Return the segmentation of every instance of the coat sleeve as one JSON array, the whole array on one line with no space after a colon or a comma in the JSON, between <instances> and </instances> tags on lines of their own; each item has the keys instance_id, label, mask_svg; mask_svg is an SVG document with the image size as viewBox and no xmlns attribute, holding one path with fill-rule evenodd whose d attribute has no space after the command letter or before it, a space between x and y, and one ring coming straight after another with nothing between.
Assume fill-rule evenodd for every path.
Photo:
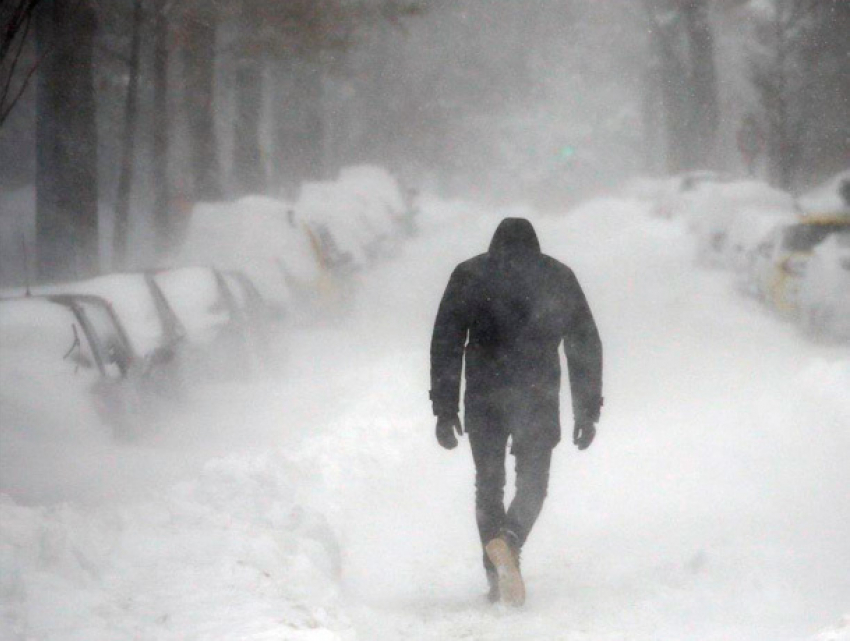
<instances>
[{"instance_id":1,"label":"coat sleeve","mask_svg":"<svg viewBox=\"0 0 850 641\"><path fill-rule=\"evenodd\" d=\"M602 391L602 346L600 337L587 300L574 274L570 270L567 277L568 314L567 325L564 337L565 352L568 364L574 416L576 421L583 420L598 421L603 400Z\"/></svg>"},{"instance_id":2,"label":"coat sleeve","mask_svg":"<svg viewBox=\"0 0 850 641\"><path fill-rule=\"evenodd\" d=\"M434 415L439 416L451 416L459 413L459 401L462 365L468 327L467 276L459 266L452 274L441 301L434 326L430 350L431 362L431 389L430 394Z\"/></svg>"}]
</instances>

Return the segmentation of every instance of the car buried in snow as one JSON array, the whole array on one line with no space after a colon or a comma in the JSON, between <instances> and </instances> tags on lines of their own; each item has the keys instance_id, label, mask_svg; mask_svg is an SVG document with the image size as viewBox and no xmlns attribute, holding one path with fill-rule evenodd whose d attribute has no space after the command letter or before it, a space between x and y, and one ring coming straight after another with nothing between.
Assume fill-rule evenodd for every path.
<instances>
[{"instance_id":1,"label":"car buried in snow","mask_svg":"<svg viewBox=\"0 0 850 641\"><path fill-rule=\"evenodd\" d=\"M37 292L52 295L61 294L86 295L96 296L108 301L125 330L134 353L147 364L146 387L163 399L174 402L182 398L183 386L180 356L186 333L185 329L159 286L151 275L143 272L112 273L87 280L42 287Z\"/></svg>"},{"instance_id":2,"label":"car buried in snow","mask_svg":"<svg viewBox=\"0 0 850 641\"><path fill-rule=\"evenodd\" d=\"M724 174L707 170L690 171L662 180L657 188L653 189L651 214L657 217L665 219L673 219L689 212L692 206L692 202L700 191L704 189L711 189L718 184L730 180Z\"/></svg>"},{"instance_id":3,"label":"car buried in snow","mask_svg":"<svg viewBox=\"0 0 850 641\"><path fill-rule=\"evenodd\" d=\"M162 292L185 331L184 365L191 374L221 378L244 372L247 366L245 341L242 329L236 322L235 302L220 273L208 267L181 267L174 269L155 270L148 272Z\"/></svg>"},{"instance_id":4,"label":"car buried in snow","mask_svg":"<svg viewBox=\"0 0 850 641\"><path fill-rule=\"evenodd\" d=\"M826 216L824 217L805 217L800 221L779 230L770 251L770 255L762 280L768 303L781 314L793 317L797 316L799 309L799 297L801 284L806 274L809 262L816 247L833 235L850 231L850 217L840 216Z\"/></svg>"},{"instance_id":5,"label":"car buried in snow","mask_svg":"<svg viewBox=\"0 0 850 641\"><path fill-rule=\"evenodd\" d=\"M240 272L248 276L271 314L280 321L299 308L309 308L319 296L319 291L328 277L328 269L320 253L320 243L299 211L289 203L271 198L252 196L229 203L207 203L195 207L186 239L176 260L176 265L206 265L222 272Z\"/></svg>"},{"instance_id":6,"label":"car buried in snow","mask_svg":"<svg viewBox=\"0 0 850 641\"><path fill-rule=\"evenodd\" d=\"M179 267L150 272L174 310L186 332L185 361L188 369L196 375L221 379L246 376L264 368L270 355L269 323L273 316L254 283L246 274L238 271L221 272L209 267Z\"/></svg>"},{"instance_id":7,"label":"car buried in snow","mask_svg":"<svg viewBox=\"0 0 850 641\"><path fill-rule=\"evenodd\" d=\"M136 356L121 324L108 302L98 297L82 295L26 296L0 300L0 414L2 430L19 430L47 436L52 434L73 437L75 432L97 431L100 426L108 426L116 437L125 438L135 435L148 424L148 405L143 386L146 365Z\"/></svg>"},{"instance_id":8,"label":"car buried in snow","mask_svg":"<svg viewBox=\"0 0 850 641\"><path fill-rule=\"evenodd\" d=\"M736 275L739 287L745 294L756 297L763 297L763 292L759 282L759 274L764 268L763 263L765 257L769 258L775 231L792 223L797 219L791 215L753 212L749 215L744 215L735 220L730 229L727 246L727 259L730 267Z\"/></svg>"},{"instance_id":9,"label":"car buried in snow","mask_svg":"<svg viewBox=\"0 0 850 641\"><path fill-rule=\"evenodd\" d=\"M752 180L739 180L716 184L698 191L691 200L687 214L689 226L695 233L697 241L697 264L709 267L733 268L740 259L738 243L750 243L750 233L758 234L763 220L772 217L779 223L790 220L795 216L794 202L791 195L761 182Z\"/></svg>"},{"instance_id":10,"label":"car buried in snow","mask_svg":"<svg viewBox=\"0 0 850 641\"><path fill-rule=\"evenodd\" d=\"M850 339L850 229L832 235L815 247L808 261L807 267L799 288L798 303L798 319L805 332L810 336L830 338Z\"/></svg>"},{"instance_id":11,"label":"car buried in snow","mask_svg":"<svg viewBox=\"0 0 850 641\"><path fill-rule=\"evenodd\" d=\"M272 314L258 289L249 276L241 271L228 271L220 273L225 285L232 297L234 317L246 336L250 357L255 367L263 369L268 366L272 348L271 339L271 326Z\"/></svg>"}]
</instances>

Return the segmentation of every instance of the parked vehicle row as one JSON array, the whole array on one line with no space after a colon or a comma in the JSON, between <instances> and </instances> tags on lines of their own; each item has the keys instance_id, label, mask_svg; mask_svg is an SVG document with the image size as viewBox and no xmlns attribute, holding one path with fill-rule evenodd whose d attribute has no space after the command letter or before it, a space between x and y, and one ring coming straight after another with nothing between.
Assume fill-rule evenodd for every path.
<instances>
[{"instance_id":1,"label":"parked vehicle row","mask_svg":"<svg viewBox=\"0 0 850 641\"><path fill-rule=\"evenodd\" d=\"M250 277L259 292L279 316L325 308L344 298L351 276L371 263L391 255L401 240L415 231L414 208L404 197L397 181L383 169L369 166L344 168L336 181L310 182L302 185L298 196L293 202L265 197L248 197L229 203L204 204L195 208L186 240L178 260L179 264L204 264L223 270L238 270Z\"/></svg>"},{"instance_id":2,"label":"parked vehicle row","mask_svg":"<svg viewBox=\"0 0 850 641\"><path fill-rule=\"evenodd\" d=\"M184 248L170 266L133 272L114 273L87 280L0 291L0 426L5 430L62 429L67 426L107 424L117 436L129 437L146 429L154 419L180 402L191 380L241 377L266 371L273 362L273 325L281 320L327 313L351 287L351 275L392 252L401 240L413 230L412 212L395 180L381 168L357 167L342 171L339 181L305 184L295 204L263 197L248 197L232 203L211 203L196 207Z\"/></svg>"},{"instance_id":3,"label":"parked vehicle row","mask_svg":"<svg viewBox=\"0 0 850 641\"><path fill-rule=\"evenodd\" d=\"M754 180L737 181L705 172L684 175L668 181L655 197L654 214L666 218L677 216L685 219L696 238L698 265L725 268L735 272L743 291L757 298L779 314L796 322L810 335L837 338L850 338L850 171L845 171L798 199Z\"/></svg>"}]
</instances>

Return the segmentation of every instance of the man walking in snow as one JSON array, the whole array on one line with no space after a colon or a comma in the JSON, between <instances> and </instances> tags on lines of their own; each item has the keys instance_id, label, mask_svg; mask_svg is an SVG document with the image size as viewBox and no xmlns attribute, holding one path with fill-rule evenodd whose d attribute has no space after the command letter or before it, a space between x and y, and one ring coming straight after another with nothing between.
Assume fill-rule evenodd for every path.
<instances>
[{"instance_id":1,"label":"man walking in snow","mask_svg":"<svg viewBox=\"0 0 850 641\"><path fill-rule=\"evenodd\" d=\"M453 450L463 430L459 416L460 376L466 356L465 422L476 468L476 516L490 591L489 598L520 606L526 598L519 567L520 552L539 514L547 491L552 450L561 439L559 415L560 366L558 348L563 340L568 363L574 418L573 442L582 451L593 442L602 404L602 350L599 335L582 289L570 268L541 253L537 236L529 220L506 217L498 226L488 251L456 266L443 296L435 323L431 346L431 399L437 420L436 437L442 447ZM506 513L504 505L505 461L509 436L516 466L516 494Z\"/></svg>"}]
</instances>

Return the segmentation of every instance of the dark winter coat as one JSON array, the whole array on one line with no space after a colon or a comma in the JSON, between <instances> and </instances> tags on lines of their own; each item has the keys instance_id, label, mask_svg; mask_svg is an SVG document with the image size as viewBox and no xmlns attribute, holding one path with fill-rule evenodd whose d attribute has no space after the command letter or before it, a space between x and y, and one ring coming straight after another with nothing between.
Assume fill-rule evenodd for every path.
<instances>
[{"instance_id":1,"label":"dark winter coat","mask_svg":"<svg viewBox=\"0 0 850 641\"><path fill-rule=\"evenodd\" d=\"M441 302L434 327L431 348L431 398L436 416L450 416L458 413L462 363L466 355L465 425L469 432L493 429L509 429L515 450L526 447L554 447L560 440L559 402L560 370L558 346L565 342L575 419L598 420L602 398L602 348L597 329L583 292L571 269L542 252L530 221L507 218L501 222L494 235L488 252L461 263L453 272Z\"/></svg>"}]
</instances>

